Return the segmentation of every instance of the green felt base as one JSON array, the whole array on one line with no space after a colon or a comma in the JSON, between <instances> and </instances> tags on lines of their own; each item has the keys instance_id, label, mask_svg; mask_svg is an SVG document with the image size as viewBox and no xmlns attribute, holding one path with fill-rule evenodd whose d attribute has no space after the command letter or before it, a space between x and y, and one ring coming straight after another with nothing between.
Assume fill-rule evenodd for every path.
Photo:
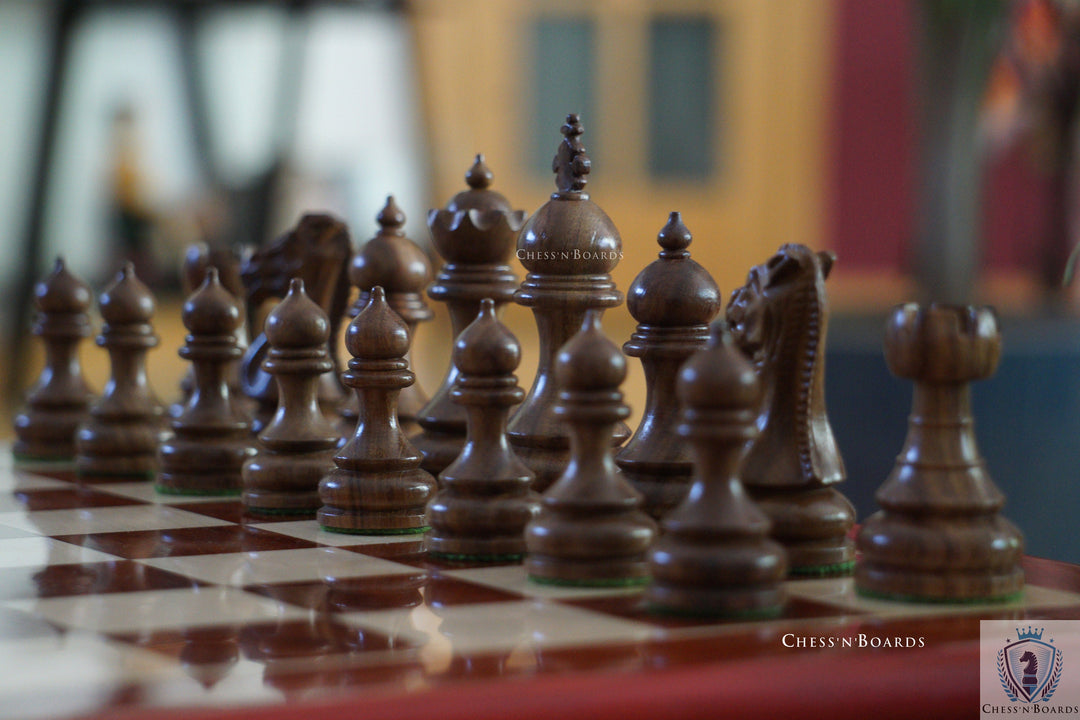
<instances>
[{"instance_id":1,"label":"green felt base","mask_svg":"<svg viewBox=\"0 0 1080 720\"><path fill-rule=\"evenodd\" d=\"M156 473L152 471L130 472L108 472L94 471L76 470L77 477L83 478L122 479L134 481L151 480L155 479Z\"/></svg>"},{"instance_id":2,"label":"green felt base","mask_svg":"<svg viewBox=\"0 0 1080 720\"><path fill-rule=\"evenodd\" d=\"M609 578L582 580L567 580L529 575L529 580L544 585L571 587L634 587L648 584L650 577L618 578Z\"/></svg>"},{"instance_id":3,"label":"green felt base","mask_svg":"<svg viewBox=\"0 0 1080 720\"><path fill-rule=\"evenodd\" d=\"M188 490L155 485L155 490L161 494L174 496L193 497L235 497L241 494L241 488L216 490Z\"/></svg>"},{"instance_id":4,"label":"green felt base","mask_svg":"<svg viewBox=\"0 0 1080 720\"><path fill-rule=\"evenodd\" d=\"M267 508L250 506L245 508L247 512L254 515L277 516L295 516L299 517L306 516L314 516L318 508L308 509L278 508Z\"/></svg>"},{"instance_id":5,"label":"green felt base","mask_svg":"<svg viewBox=\"0 0 1080 720\"><path fill-rule=\"evenodd\" d=\"M856 586L856 594L869 599L882 600L895 602L948 605L968 605L992 603L1007 603L1017 601L1023 598L1023 590L1006 595L971 598L955 598L925 597L912 595L885 593L868 590Z\"/></svg>"},{"instance_id":6,"label":"green felt base","mask_svg":"<svg viewBox=\"0 0 1080 720\"><path fill-rule=\"evenodd\" d=\"M517 562L524 558L524 553L518 554L506 554L502 555L494 554L479 554L475 555L429 551L429 556L442 560L460 562Z\"/></svg>"},{"instance_id":7,"label":"green felt base","mask_svg":"<svg viewBox=\"0 0 1080 720\"><path fill-rule=\"evenodd\" d=\"M387 535L421 534L427 532L430 528L426 526L411 528L377 529L357 529L332 527L324 525L320 525L321 529L328 532L353 535L368 535L372 536Z\"/></svg>"},{"instance_id":8,"label":"green felt base","mask_svg":"<svg viewBox=\"0 0 1080 720\"><path fill-rule=\"evenodd\" d=\"M789 575L799 577L833 577L838 576L851 575L854 571L856 562L854 560L846 562L819 566L806 566L794 567L789 570Z\"/></svg>"},{"instance_id":9,"label":"green felt base","mask_svg":"<svg viewBox=\"0 0 1080 720\"><path fill-rule=\"evenodd\" d=\"M729 612L711 612L699 610L688 610L680 608L673 608L653 603L646 603L647 610L654 614L672 617L696 619L727 619L745 621L771 619L781 616L784 606L778 605L759 609Z\"/></svg>"},{"instance_id":10,"label":"green felt base","mask_svg":"<svg viewBox=\"0 0 1080 720\"><path fill-rule=\"evenodd\" d=\"M66 456L62 455L54 456L43 456L20 453L13 450L12 457L16 462L25 463L60 464L73 464L75 461L75 456Z\"/></svg>"}]
</instances>

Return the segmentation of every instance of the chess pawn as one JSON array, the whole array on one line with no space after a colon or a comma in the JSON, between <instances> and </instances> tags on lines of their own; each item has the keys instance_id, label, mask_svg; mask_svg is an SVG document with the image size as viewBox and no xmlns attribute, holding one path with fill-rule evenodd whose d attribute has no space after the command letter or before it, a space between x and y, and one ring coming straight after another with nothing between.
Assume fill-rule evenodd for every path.
<instances>
[{"instance_id":1,"label":"chess pawn","mask_svg":"<svg viewBox=\"0 0 1080 720\"><path fill-rule=\"evenodd\" d=\"M683 499L689 486L693 467L690 449L677 435L678 407L673 401L679 368L691 354L704 346L709 336L709 324L720 310L719 288L706 270L691 258L688 249L691 237L678 212L672 212L667 223L657 236L661 249L659 258L642 270L632 283L627 295L628 310L638 324L631 338L622 348L626 356L640 357L646 381L646 406L635 434L616 454L615 461L625 477L644 496L644 509L655 518L659 518Z\"/></svg>"},{"instance_id":2,"label":"chess pawn","mask_svg":"<svg viewBox=\"0 0 1080 720\"><path fill-rule=\"evenodd\" d=\"M895 309L886 325L885 356L892 374L915 381L912 410L906 440L893 470L875 496L882 510L867 519L856 538L861 557L855 576L857 590L863 594L915 601L963 601L1002 600L1014 597L1023 589L1024 577L1021 565L1023 538L1017 527L999 515L1005 499L991 479L976 445L970 401L970 382L992 376L999 361L1001 340L995 315L990 308L906 304Z\"/></svg>"},{"instance_id":3,"label":"chess pawn","mask_svg":"<svg viewBox=\"0 0 1080 720\"><path fill-rule=\"evenodd\" d=\"M746 286L736 289L725 313L737 345L752 359L762 384L763 397L758 419L759 434L751 446L742 470L742 483L772 522L772 536L786 548L791 575L833 575L850 573L854 565L854 545L850 535L855 519L854 507L835 486L846 479L846 471L827 414L825 400L825 349L829 316L825 282L836 259L832 253L814 251L804 245L786 244L766 263L751 269Z\"/></svg>"},{"instance_id":4,"label":"chess pawn","mask_svg":"<svg viewBox=\"0 0 1080 720\"><path fill-rule=\"evenodd\" d=\"M476 317L484 298L493 299L497 313L500 306L512 300L517 281L507 261L526 215L523 211L514 211L504 196L490 188L493 176L480 154L466 175L468 189L455 195L445 209L429 211L428 222L435 248L446 262L427 291L432 300L445 302L449 311L453 338L457 337ZM451 393L458 376L456 365L451 361L442 383L419 413L418 423L422 429L411 441L424 456L423 467L436 476L460 454L466 438L466 407L451 400Z\"/></svg>"},{"instance_id":5,"label":"chess pawn","mask_svg":"<svg viewBox=\"0 0 1080 720\"><path fill-rule=\"evenodd\" d=\"M515 455L505 438L508 410L525 396L513 373L520 361L520 347L515 337L496 317L494 300L483 299L478 317L456 338L452 361L460 372L451 397L467 411L467 441L460 455L439 476L439 491L428 507L429 530L426 540L430 553L456 559L499 561L518 559L525 554L524 527L537 513L539 497L529 489L534 475Z\"/></svg>"},{"instance_id":6,"label":"chess pawn","mask_svg":"<svg viewBox=\"0 0 1080 720\"><path fill-rule=\"evenodd\" d=\"M78 356L78 346L91 332L88 310L91 302L91 292L87 285L68 271L62 258L58 257L52 273L35 287L35 301L38 311L33 333L42 338L45 350L45 364L36 384L28 394L25 407L15 418L14 427L16 438L13 449L15 458L19 460L72 460L76 454L75 437L78 426L87 419L93 395L84 378Z\"/></svg>"},{"instance_id":7,"label":"chess pawn","mask_svg":"<svg viewBox=\"0 0 1080 720\"><path fill-rule=\"evenodd\" d=\"M642 498L616 471L610 442L613 426L630 414L618 388L626 377L626 362L619 349L604 336L600 324L600 310L589 310L581 329L558 353L554 372L559 389L556 415L566 423L572 438L571 455L565 471L542 497L540 514L526 526L527 557L525 563L529 578L542 583L590 586L645 584L648 580L646 553L656 534L656 523L640 509Z\"/></svg>"},{"instance_id":8,"label":"chess pawn","mask_svg":"<svg viewBox=\"0 0 1080 720\"><path fill-rule=\"evenodd\" d=\"M508 433L516 453L536 474L534 488L541 493L563 472L570 454L570 436L562 420L555 415L558 388L554 378L556 356L562 346L578 331L588 310L615 307L623 300L609 274L621 257L621 237L613 222L584 190L591 164L580 138L584 130L577 114L570 114L560 131L564 136L553 162L557 191L523 226L517 240L517 254L528 274L514 296L517 303L532 309L538 329L539 361L534 381L523 403L512 416ZM620 446L631 434L621 418L612 425L611 447Z\"/></svg>"},{"instance_id":9,"label":"chess pawn","mask_svg":"<svg viewBox=\"0 0 1080 720\"><path fill-rule=\"evenodd\" d=\"M154 298L147 287L136 277L133 264L125 264L113 283L99 296L98 305L104 323L96 343L107 350L110 360L111 374L102 396L92 405L89 419L79 427L76 436L76 464L79 475L85 480L100 476L131 476L152 478L157 468L156 454L158 446L168 434L164 424L165 409L149 387L146 372L146 355L159 341L151 324L155 308Z\"/></svg>"},{"instance_id":10,"label":"chess pawn","mask_svg":"<svg viewBox=\"0 0 1080 720\"><path fill-rule=\"evenodd\" d=\"M658 610L683 614L729 616L778 612L782 602L781 584L787 572L786 554L782 546L769 538L770 522L744 490L738 475L750 441L757 435L756 418L762 390L753 367L736 347L724 321L714 323L707 347L691 356L678 374L677 395L683 411L677 433L693 445L694 471L691 488L684 500L661 520L662 535L649 554L650 570L653 579L646 596L649 604Z\"/></svg>"},{"instance_id":11,"label":"chess pawn","mask_svg":"<svg viewBox=\"0 0 1080 720\"><path fill-rule=\"evenodd\" d=\"M366 306L351 322L346 333L346 347L352 356L342 381L358 395L360 413L354 434L334 458L335 467L320 481L320 496L324 505L318 511L319 524L326 530L347 533L370 534L421 533L426 531L425 508L435 491L435 478L421 468L421 456L410 443L398 421L398 392L415 380L404 357L409 349L410 335L406 322L391 308L381 287L376 285Z\"/></svg>"},{"instance_id":12,"label":"chess pawn","mask_svg":"<svg viewBox=\"0 0 1080 720\"><path fill-rule=\"evenodd\" d=\"M174 436L161 445L158 452L160 470L156 488L163 493L183 495L239 495L242 484L242 468L245 461L254 455L249 419L229 392L227 369L243 352L237 343L236 331L243 321L240 304L220 283L217 269L211 266L202 285L185 303L182 310L182 322L189 331L179 355L193 364L195 388L181 414L171 422Z\"/></svg>"},{"instance_id":13,"label":"chess pawn","mask_svg":"<svg viewBox=\"0 0 1080 720\"><path fill-rule=\"evenodd\" d=\"M326 313L305 294L303 279L293 278L286 298L270 312L265 322L265 331L270 347L263 369L277 379L279 404L274 418L259 436L258 454L244 463L242 501L248 511L257 514L313 514L322 505L318 492L319 481L333 466L332 456L340 440L336 430L321 411L318 401L318 390L321 375L334 369L326 348L331 325Z\"/></svg>"},{"instance_id":14,"label":"chess pawn","mask_svg":"<svg viewBox=\"0 0 1080 720\"><path fill-rule=\"evenodd\" d=\"M404 234L405 215L397 205L392 195L376 218L380 229L353 258L349 271L349 280L360 292L349 313L354 317L366 307L375 286L383 287L388 305L403 318L407 326L410 342L419 323L430 320L434 314L423 299L423 291L430 280L432 272L430 261L424 251ZM416 421L421 409L428 403L428 397L415 380L401 389L398 400L398 421L408 436L420 429ZM340 410L344 435L351 435L359 412L356 397L349 397ZM407 347L403 360L409 365L409 352Z\"/></svg>"}]
</instances>

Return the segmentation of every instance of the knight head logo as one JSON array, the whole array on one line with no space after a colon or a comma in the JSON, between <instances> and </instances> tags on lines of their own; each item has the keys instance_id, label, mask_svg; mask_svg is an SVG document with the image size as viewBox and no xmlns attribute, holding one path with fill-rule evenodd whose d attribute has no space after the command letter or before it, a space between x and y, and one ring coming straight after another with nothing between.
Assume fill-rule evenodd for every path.
<instances>
[{"instance_id":1,"label":"knight head logo","mask_svg":"<svg viewBox=\"0 0 1080 720\"><path fill-rule=\"evenodd\" d=\"M1048 702L1056 689L1061 676L1062 656L1060 649L1053 645L1052 637L1043 641L1044 628L1016 628L1017 641L1006 640L1006 645L996 654L1000 682L1005 693L1011 702L1033 703Z\"/></svg>"}]
</instances>

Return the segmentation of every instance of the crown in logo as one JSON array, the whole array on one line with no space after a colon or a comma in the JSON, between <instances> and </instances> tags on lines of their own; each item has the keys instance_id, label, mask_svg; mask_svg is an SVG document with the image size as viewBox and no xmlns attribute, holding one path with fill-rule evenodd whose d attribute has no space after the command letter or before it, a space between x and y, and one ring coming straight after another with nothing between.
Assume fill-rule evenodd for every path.
<instances>
[{"instance_id":1,"label":"crown in logo","mask_svg":"<svg viewBox=\"0 0 1080 720\"><path fill-rule=\"evenodd\" d=\"M1045 628L1034 629L1029 625L1026 631L1019 628L1016 629L1018 640L1032 639L1041 640Z\"/></svg>"}]
</instances>

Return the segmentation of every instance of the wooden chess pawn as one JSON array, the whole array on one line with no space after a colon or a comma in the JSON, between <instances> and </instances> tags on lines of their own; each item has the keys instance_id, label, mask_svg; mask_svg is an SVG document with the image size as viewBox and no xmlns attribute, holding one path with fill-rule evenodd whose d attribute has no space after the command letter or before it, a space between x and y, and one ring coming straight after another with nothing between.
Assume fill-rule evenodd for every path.
<instances>
[{"instance_id":1,"label":"wooden chess pawn","mask_svg":"<svg viewBox=\"0 0 1080 720\"><path fill-rule=\"evenodd\" d=\"M507 262L526 215L524 211L514 211L504 196L490 188L493 176L480 154L466 175L469 189L455 195L445 209L429 211L428 223L436 250L446 262L427 292L433 300L445 302L449 311L453 338L457 337L476 317L483 299L493 299L496 309L512 299L518 282ZM436 475L441 472L460 454L466 438L466 407L451 400L451 393L458 376L456 365L451 361L442 383L419 413L418 422L422 431L411 440L424 457L423 468Z\"/></svg>"},{"instance_id":2,"label":"wooden chess pawn","mask_svg":"<svg viewBox=\"0 0 1080 720\"><path fill-rule=\"evenodd\" d=\"M658 610L680 614L734 616L767 614L779 611L783 598L781 584L787 572L786 551L769 537L770 521L745 492L738 475L749 443L757 435L756 420L762 390L753 367L736 347L724 321L715 322L707 348L692 355L678 374L677 396L683 411L678 433L693 445L694 471L690 492L678 506L665 515L661 523L663 533L649 554L651 582L646 594L649 604Z\"/></svg>"},{"instance_id":3,"label":"wooden chess pawn","mask_svg":"<svg viewBox=\"0 0 1080 720\"><path fill-rule=\"evenodd\" d=\"M369 304L372 289L378 285L384 289L386 301L405 321L410 338L414 337L417 325L432 318L434 314L423 299L423 291L431 279L431 264L425 252L404 233L406 217L390 195L377 217L380 229L353 258L349 271L349 280L360 292L349 313L354 317ZM398 398L398 420L406 434L411 435L420 430L417 420L420 411L428 402L428 396L415 381L401 388ZM352 435L359 412L356 397L348 397L340 411L343 435ZM408 347L403 359L409 364Z\"/></svg>"},{"instance_id":4,"label":"wooden chess pawn","mask_svg":"<svg viewBox=\"0 0 1080 720\"><path fill-rule=\"evenodd\" d=\"M91 407L89 419L79 427L76 436L76 464L78 473L84 480L118 475L152 478L157 468L156 451L168 433L164 425L165 410L149 386L146 373L146 355L159 341L151 324L155 308L154 298L147 287L136 277L133 264L126 263L113 283L99 296L98 305L104 323L96 343L107 350L110 359L111 373L103 394Z\"/></svg>"},{"instance_id":5,"label":"wooden chess pawn","mask_svg":"<svg viewBox=\"0 0 1080 720\"><path fill-rule=\"evenodd\" d=\"M1016 596L1024 586L1022 566L1023 537L1017 527L999 515L1005 499L991 479L976 445L970 401L970 382L990 377L998 365L1001 343L995 314L988 308L906 304L895 309L886 326L885 356L892 374L915 381L912 410L905 444L890 475L875 496L882 510L867 519L856 538L861 559L856 569L856 588L863 594L915 601L968 601L1005 600Z\"/></svg>"},{"instance_id":6,"label":"wooden chess pawn","mask_svg":"<svg viewBox=\"0 0 1080 720\"><path fill-rule=\"evenodd\" d=\"M517 254L528 274L514 296L517 303L532 309L538 329L539 361L534 381L522 405L514 412L509 425L510 441L519 457L536 473L534 488L541 493L564 471L570 452L570 436L562 420L556 416L557 384L554 379L556 354L581 326L587 310L614 307L623 300L609 274L621 258L621 237L613 222L601 208L590 200L585 188L591 164L580 138L584 131L578 115L571 114L561 129L564 138L553 161L557 191L523 226L518 237ZM620 446L631 434L621 418L612 425L611 447Z\"/></svg>"},{"instance_id":7,"label":"wooden chess pawn","mask_svg":"<svg viewBox=\"0 0 1080 720\"><path fill-rule=\"evenodd\" d=\"M656 536L656 523L640 509L642 498L618 473L613 460L610 439L614 425L628 416L630 410L623 402L619 388L626 375L626 362L619 349L602 334L599 309L588 311L582 328L558 353L554 375L560 390L556 414L566 423L573 439L569 462L564 472L542 497L540 514L526 526L527 557L525 563L529 578L542 583L590 586L645 584L648 580L646 552Z\"/></svg>"},{"instance_id":8,"label":"wooden chess pawn","mask_svg":"<svg viewBox=\"0 0 1080 720\"><path fill-rule=\"evenodd\" d=\"M93 395L84 378L78 356L78 346L91 332L88 310L91 303L91 291L87 285L68 271L62 258L58 257L52 273L35 287L35 301L38 311L33 332L42 339L45 350L45 363L36 385L28 393L25 407L15 418L14 427L16 438L13 449L15 458L19 460L72 460L76 455L75 436L79 425L87 420Z\"/></svg>"},{"instance_id":9,"label":"wooden chess pawn","mask_svg":"<svg viewBox=\"0 0 1080 720\"><path fill-rule=\"evenodd\" d=\"M721 309L719 288L706 270L691 258L688 249L692 237L678 212L672 212L667 223L657 236L661 249L658 259L642 270L632 283L627 295L627 307L638 324L630 340L622 347L626 355L641 358L646 384L646 403L640 424L631 439L616 453L615 460L625 478L644 496L644 510L657 519L684 499L694 466L688 445L677 436L678 410L674 399L679 368L691 354L704 346L709 336L709 324Z\"/></svg>"},{"instance_id":10,"label":"wooden chess pawn","mask_svg":"<svg viewBox=\"0 0 1080 720\"><path fill-rule=\"evenodd\" d=\"M766 263L751 269L746 285L734 292L727 309L727 319L737 344L753 361L762 383L763 397L758 423L760 433L751 446L741 474L744 486L772 522L772 536L787 549L790 572L796 575L833 575L850 573L854 565L854 545L850 535L855 519L854 507L835 487L847 474L826 413L824 375L828 312L825 283L836 257L830 252L816 252L803 245L786 244Z\"/></svg>"},{"instance_id":11,"label":"wooden chess pawn","mask_svg":"<svg viewBox=\"0 0 1080 720\"><path fill-rule=\"evenodd\" d=\"M253 514L314 514L321 505L318 490L319 481L333 466L333 453L339 442L337 431L321 411L318 401L318 388L321 375L334 369L325 347L331 326L326 313L306 295L302 279L294 278L285 299L270 312L265 323L265 331L270 347L262 368L277 379L279 404L274 418L259 436L257 455L244 463L242 503Z\"/></svg>"},{"instance_id":12,"label":"wooden chess pawn","mask_svg":"<svg viewBox=\"0 0 1080 720\"><path fill-rule=\"evenodd\" d=\"M346 334L346 346L352 357L343 376L344 383L357 392L360 411L354 434L334 458L335 467L320 481L320 494L323 504L316 515L323 529L337 532L367 534L421 533L427 530L425 508L435 491L435 478L421 468L421 456L410 443L398 421L398 392L415 380L404 357L409 349L410 335L407 324L388 304L383 289L376 285L366 306L351 322Z\"/></svg>"},{"instance_id":13,"label":"wooden chess pawn","mask_svg":"<svg viewBox=\"0 0 1080 720\"><path fill-rule=\"evenodd\" d=\"M189 331L179 355L192 363L195 386L191 398L180 415L172 421L173 437L162 444L158 452L160 471L156 486L162 493L187 495L225 495L240 494L243 463L255 453L250 432L250 420L229 392L226 369L243 354L236 340L236 331L243 321L240 304L220 283L217 269L211 266L202 285L185 303L182 310L182 322Z\"/></svg>"},{"instance_id":14,"label":"wooden chess pawn","mask_svg":"<svg viewBox=\"0 0 1080 720\"><path fill-rule=\"evenodd\" d=\"M467 410L467 441L459 457L439 475L440 490L428 507L429 530L426 540L430 553L454 559L497 561L518 559L525 554L524 527L538 510L539 496L529 489L534 475L515 455L505 438L508 410L525 396L513 373L520 361L520 347L515 337L496 317L493 299L484 299L477 319L458 336L454 346L453 361L459 372L451 397Z\"/></svg>"}]
</instances>

